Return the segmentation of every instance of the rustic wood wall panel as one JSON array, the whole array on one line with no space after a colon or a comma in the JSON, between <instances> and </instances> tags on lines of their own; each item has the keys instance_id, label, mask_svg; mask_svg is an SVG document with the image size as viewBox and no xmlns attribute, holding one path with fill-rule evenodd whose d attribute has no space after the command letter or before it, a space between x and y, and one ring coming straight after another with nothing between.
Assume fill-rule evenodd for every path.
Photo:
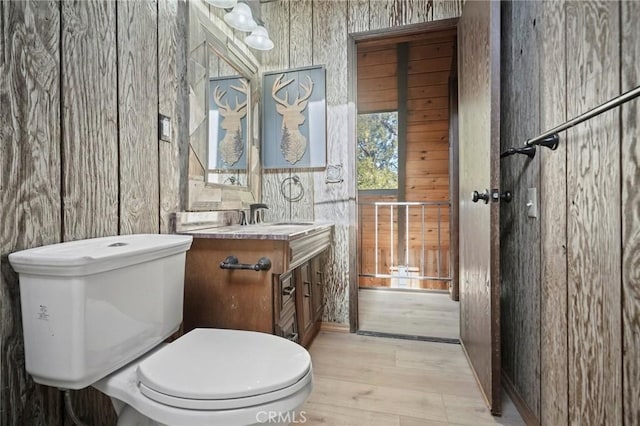
<instances>
[{"instance_id":1,"label":"rustic wood wall panel","mask_svg":"<svg viewBox=\"0 0 640 426\"><path fill-rule=\"evenodd\" d=\"M184 101L188 95L186 76L187 68L187 58L186 54L188 47L187 25L188 7L184 0L158 0L158 81L159 113L170 117L172 125L171 142L159 141L160 210L160 229L164 234L172 231L171 214L184 209L186 197L187 169L186 161L188 148L187 143L188 139L187 106Z\"/></svg>"},{"instance_id":2,"label":"rustic wood wall panel","mask_svg":"<svg viewBox=\"0 0 640 426\"><path fill-rule=\"evenodd\" d=\"M408 2L400 0L397 0L397 3L402 3L410 8L407 18L403 20L403 24L413 24L426 22L434 20L433 15L433 1L417 0L410 1ZM452 15L451 17L455 16L456 17L460 15L459 11L456 15Z\"/></svg>"},{"instance_id":3,"label":"rustic wood wall panel","mask_svg":"<svg viewBox=\"0 0 640 426\"><path fill-rule=\"evenodd\" d=\"M377 30L391 27L393 18L392 15L392 9L395 0L374 0L369 2L369 30Z\"/></svg>"},{"instance_id":4,"label":"rustic wood wall panel","mask_svg":"<svg viewBox=\"0 0 640 426\"><path fill-rule=\"evenodd\" d=\"M502 368L505 375L520 391L520 395L535 414L539 416L540 383L540 250L517 250L522 244L540 242L540 220L527 217L525 206L528 188L540 189L540 155L531 160L524 156L515 156L501 160L501 191L512 191L514 202L501 204L501 308L502 356ZM503 47L502 112L504 117L501 133L501 151L521 145L525 139L540 132L539 115L539 76L541 72L537 52L539 42L536 24L540 19L537 3L511 2L503 4L502 22L506 27L504 32L513 35ZM525 116L528 120L517 120Z\"/></svg>"},{"instance_id":5,"label":"rustic wood wall panel","mask_svg":"<svg viewBox=\"0 0 640 426\"><path fill-rule=\"evenodd\" d=\"M41 425L56 424L60 418L60 393L53 389L35 385L24 369L24 355L18 277L8 263L7 254L13 251L61 241L60 159L60 52L59 48L60 20L59 5L54 1L25 2L3 2L0 6L0 16L2 20L0 75L0 138L2 142L0 149L0 197L2 208L2 226L0 230L0 345L1 349L0 378L2 385L0 392L0 425Z\"/></svg>"},{"instance_id":6,"label":"rustic wood wall panel","mask_svg":"<svg viewBox=\"0 0 640 426\"><path fill-rule=\"evenodd\" d=\"M119 2L117 11L118 33L118 91L120 136L120 234L126 234L144 232L155 233L159 232L158 138L157 119L158 115L157 32L157 3L153 1Z\"/></svg>"},{"instance_id":7,"label":"rustic wood wall panel","mask_svg":"<svg viewBox=\"0 0 640 426\"><path fill-rule=\"evenodd\" d=\"M369 30L369 0L348 0L348 33L364 32Z\"/></svg>"},{"instance_id":8,"label":"rustic wood wall panel","mask_svg":"<svg viewBox=\"0 0 640 426\"><path fill-rule=\"evenodd\" d=\"M556 151L540 150L537 155L540 160L540 240L541 244L540 337L540 423L544 425L559 425L568 423L567 323L566 208L566 155L567 145L563 140ZM540 68L540 129L544 130L555 126L566 120L566 81L565 22L565 1L542 2L538 20ZM531 249L536 250L537 244L530 244ZM527 282L519 286L529 286Z\"/></svg>"},{"instance_id":9,"label":"rustic wood wall panel","mask_svg":"<svg viewBox=\"0 0 640 426\"><path fill-rule=\"evenodd\" d=\"M347 50L348 46L347 27L347 2L336 3L317 1L313 3L313 64L324 64L326 68L327 136L327 161L329 165L342 165L344 172L344 179L354 179L354 172L350 164L356 160L349 156L350 149L345 142L348 138L348 119ZM323 315L323 321L347 323L349 316L349 271L350 267L349 244L350 209L355 209L354 194L349 194L349 186L346 182L336 183L325 183L325 171L314 173L314 188L315 218L321 220L329 220L335 222L334 235L334 243L329 251L328 258L329 268L325 293L325 309Z\"/></svg>"},{"instance_id":10,"label":"rustic wood wall panel","mask_svg":"<svg viewBox=\"0 0 640 426\"><path fill-rule=\"evenodd\" d=\"M619 111L611 111L567 132L568 237L569 339L569 421L597 424L621 424L622 403L621 352L621 327L620 164ZM567 115L571 117L590 109L619 94L619 3L573 2L567 4L567 88Z\"/></svg>"},{"instance_id":11,"label":"rustic wood wall panel","mask_svg":"<svg viewBox=\"0 0 640 426\"><path fill-rule=\"evenodd\" d=\"M313 65L313 39L312 26L308 24L312 21L313 2L309 0L303 0L291 3L289 20L290 24L290 33L289 44L290 48L289 63L290 68L304 67ZM288 200L289 210L288 218L292 220L314 220L314 173L306 169L292 169L288 171L288 176L298 176L299 184L295 185L289 180L289 189L284 191L290 196L297 194L300 188L304 191L301 199L294 202Z\"/></svg>"},{"instance_id":12,"label":"rustic wood wall panel","mask_svg":"<svg viewBox=\"0 0 640 426\"><path fill-rule=\"evenodd\" d=\"M269 34L274 43L274 49L262 53L262 71L266 72L278 70L284 70L290 68L290 6L296 7L292 2L274 2L262 4L262 15L264 20L269 23ZM269 207L264 216L266 221L273 222L291 220L289 205L280 191L280 186L283 179L289 177L289 169L263 169L262 180L262 194L263 200ZM263 115L262 120L266 120Z\"/></svg>"},{"instance_id":13,"label":"rustic wood wall panel","mask_svg":"<svg viewBox=\"0 0 640 426\"><path fill-rule=\"evenodd\" d=\"M2 361L0 365L1 397L0 423L10 425L51 425L72 424L63 409L61 393L51 388L35 385L25 372L18 281L6 258L8 253L25 248L49 244L64 240L118 233L118 188L129 189L129 183L117 182L117 134L116 97L118 93L115 49L123 53L122 63L132 59L140 45L117 46L115 9L136 5L110 2L75 2L23 1L0 3L1 30L0 45L0 117L5 125L0 127L1 144L0 191L3 225L0 232L1 277L0 284ZM89 424L116 424L110 399L96 391L88 389L73 394L78 414ZM134 20L140 34L150 39L142 47L151 56L139 75L149 76L158 66L155 35L158 30L156 5L152 2L146 10L146 19ZM159 86L156 80L151 79L153 85L138 92L138 106L154 112L128 123L127 133L145 127L141 133L150 134L149 128L156 130ZM150 232L158 232L158 169L157 138L153 135L149 145L155 148L155 155L128 159L134 170L155 168L145 185L156 189L151 215L144 214L143 221L156 221ZM185 106L186 100L178 92L175 102ZM133 24L121 18L118 25ZM175 50L186 49L185 45L177 44Z\"/></svg>"},{"instance_id":14,"label":"rustic wood wall panel","mask_svg":"<svg viewBox=\"0 0 640 426\"><path fill-rule=\"evenodd\" d=\"M438 20L458 17L461 14L464 0L432 0L432 17L433 21Z\"/></svg>"},{"instance_id":15,"label":"rustic wood wall panel","mask_svg":"<svg viewBox=\"0 0 640 426\"><path fill-rule=\"evenodd\" d=\"M3 256L13 250L59 241L61 228L60 207L60 169L52 166L60 163L60 113L59 109L60 61L59 41L60 21L58 5L54 2L24 2L3 3L2 8L4 24L2 36L4 51L0 84L2 131L2 170L2 196L3 224L0 242Z\"/></svg>"},{"instance_id":16,"label":"rustic wood wall panel","mask_svg":"<svg viewBox=\"0 0 640 426\"><path fill-rule=\"evenodd\" d=\"M107 1L92 2L62 2L62 91L63 117L63 167L64 241L118 234L118 119L116 37L116 3Z\"/></svg>"},{"instance_id":17,"label":"rustic wood wall panel","mask_svg":"<svg viewBox=\"0 0 640 426\"><path fill-rule=\"evenodd\" d=\"M64 241L118 234L118 119L116 37L116 4L112 2L62 2L62 56L63 154L63 199ZM93 423L102 421L115 422L116 418L109 398L90 388L72 393L72 399L79 415L85 420ZM72 424L71 419L65 414L65 424Z\"/></svg>"},{"instance_id":18,"label":"rustic wood wall panel","mask_svg":"<svg viewBox=\"0 0 640 426\"><path fill-rule=\"evenodd\" d=\"M622 240L623 254L622 263L623 337L623 408L625 424L631 425L639 421L640 417L640 190L640 125L637 120L640 115L640 104L637 100L622 106L622 151L621 155L622 193ZM636 2L623 2L621 5L622 29L621 51L622 93L640 85L640 35L637 29L637 19L640 15L640 4Z\"/></svg>"}]
</instances>

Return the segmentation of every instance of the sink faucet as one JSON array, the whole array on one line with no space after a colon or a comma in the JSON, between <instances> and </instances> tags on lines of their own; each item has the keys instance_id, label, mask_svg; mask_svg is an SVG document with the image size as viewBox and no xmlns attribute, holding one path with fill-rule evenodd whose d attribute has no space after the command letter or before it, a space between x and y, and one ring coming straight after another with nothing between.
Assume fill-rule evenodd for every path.
<instances>
[{"instance_id":1,"label":"sink faucet","mask_svg":"<svg viewBox=\"0 0 640 426\"><path fill-rule=\"evenodd\" d=\"M242 225L247 225L246 212L243 210L238 210L239 216L239 224Z\"/></svg>"},{"instance_id":2,"label":"sink faucet","mask_svg":"<svg viewBox=\"0 0 640 426\"><path fill-rule=\"evenodd\" d=\"M249 223L254 224L261 223L263 220L262 215L262 211L269 208L266 204L258 203L256 204L250 204L250 219Z\"/></svg>"}]
</instances>

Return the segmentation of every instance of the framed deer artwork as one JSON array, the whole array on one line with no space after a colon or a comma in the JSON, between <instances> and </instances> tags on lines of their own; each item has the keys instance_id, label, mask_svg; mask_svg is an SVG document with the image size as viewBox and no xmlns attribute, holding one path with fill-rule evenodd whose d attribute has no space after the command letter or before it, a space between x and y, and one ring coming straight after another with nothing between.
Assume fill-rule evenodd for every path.
<instances>
[{"instance_id":1,"label":"framed deer artwork","mask_svg":"<svg viewBox=\"0 0 640 426\"><path fill-rule=\"evenodd\" d=\"M247 124L248 82L246 78L237 76L233 77L210 78L209 115L209 166L210 172L218 170L223 171L238 171L247 169Z\"/></svg>"},{"instance_id":2,"label":"framed deer artwork","mask_svg":"<svg viewBox=\"0 0 640 426\"><path fill-rule=\"evenodd\" d=\"M326 164L326 128L325 69L321 66L316 66L277 72L265 73L263 83L263 124L262 155L264 168L324 168Z\"/></svg>"}]
</instances>

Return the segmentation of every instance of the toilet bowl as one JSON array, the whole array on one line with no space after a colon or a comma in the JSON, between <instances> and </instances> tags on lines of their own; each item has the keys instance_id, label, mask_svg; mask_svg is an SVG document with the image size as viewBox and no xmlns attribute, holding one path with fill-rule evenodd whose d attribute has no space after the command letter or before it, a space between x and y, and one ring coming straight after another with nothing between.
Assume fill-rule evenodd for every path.
<instances>
[{"instance_id":1,"label":"toilet bowl","mask_svg":"<svg viewBox=\"0 0 640 426\"><path fill-rule=\"evenodd\" d=\"M161 343L178 329L182 316L185 253L192 241L192 236L164 235L131 235L92 239L41 247L11 254L8 259L20 276L26 370L37 383L67 389L80 389L90 385L112 398L120 426L147 425L192 426L279 424L299 423L300 410L313 388L311 359L304 347L283 338L259 332L216 329L195 329L169 344Z\"/></svg>"},{"instance_id":2,"label":"toilet bowl","mask_svg":"<svg viewBox=\"0 0 640 426\"><path fill-rule=\"evenodd\" d=\"M214 425L289 424L300 415L299 410L312 391L312 369L309 355L305 349L293 342L267 334L247 331L212 329L195 329L172 343L160 347L93 384L95 388L114 399L114 405L118 410L120 401L128 411L119 413L119 426L128 426L142 424L158 424L204 426ZM163 420L155 423L144 423L146 418Z\"/></svg>"}]
</instances>

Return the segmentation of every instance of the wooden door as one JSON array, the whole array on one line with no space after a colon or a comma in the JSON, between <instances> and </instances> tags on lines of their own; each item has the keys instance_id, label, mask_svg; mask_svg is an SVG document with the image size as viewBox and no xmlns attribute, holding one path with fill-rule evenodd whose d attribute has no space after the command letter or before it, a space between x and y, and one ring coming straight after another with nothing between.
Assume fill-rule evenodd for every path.
<instances>
[{"instance_id":1,"label":"wooden door","mask_svg":"<svg viewBox=\"0 0 640 426\"><path fill-rule=\"evenodd\" d=\"M500 3L493 1L467 1L464 6L458 29L459 137L460 148L459 152L460 194L459 198L460 242L460 333L462 345L491 412L495 415L501 414L500 388L499 231L499 196L496 201L493 196L499 188L499 156L500 56ZM484 195L486 189L489 197L487 202L481 199L473 203L471 195L475 190Z\"/></svg>"}]
</instances>

